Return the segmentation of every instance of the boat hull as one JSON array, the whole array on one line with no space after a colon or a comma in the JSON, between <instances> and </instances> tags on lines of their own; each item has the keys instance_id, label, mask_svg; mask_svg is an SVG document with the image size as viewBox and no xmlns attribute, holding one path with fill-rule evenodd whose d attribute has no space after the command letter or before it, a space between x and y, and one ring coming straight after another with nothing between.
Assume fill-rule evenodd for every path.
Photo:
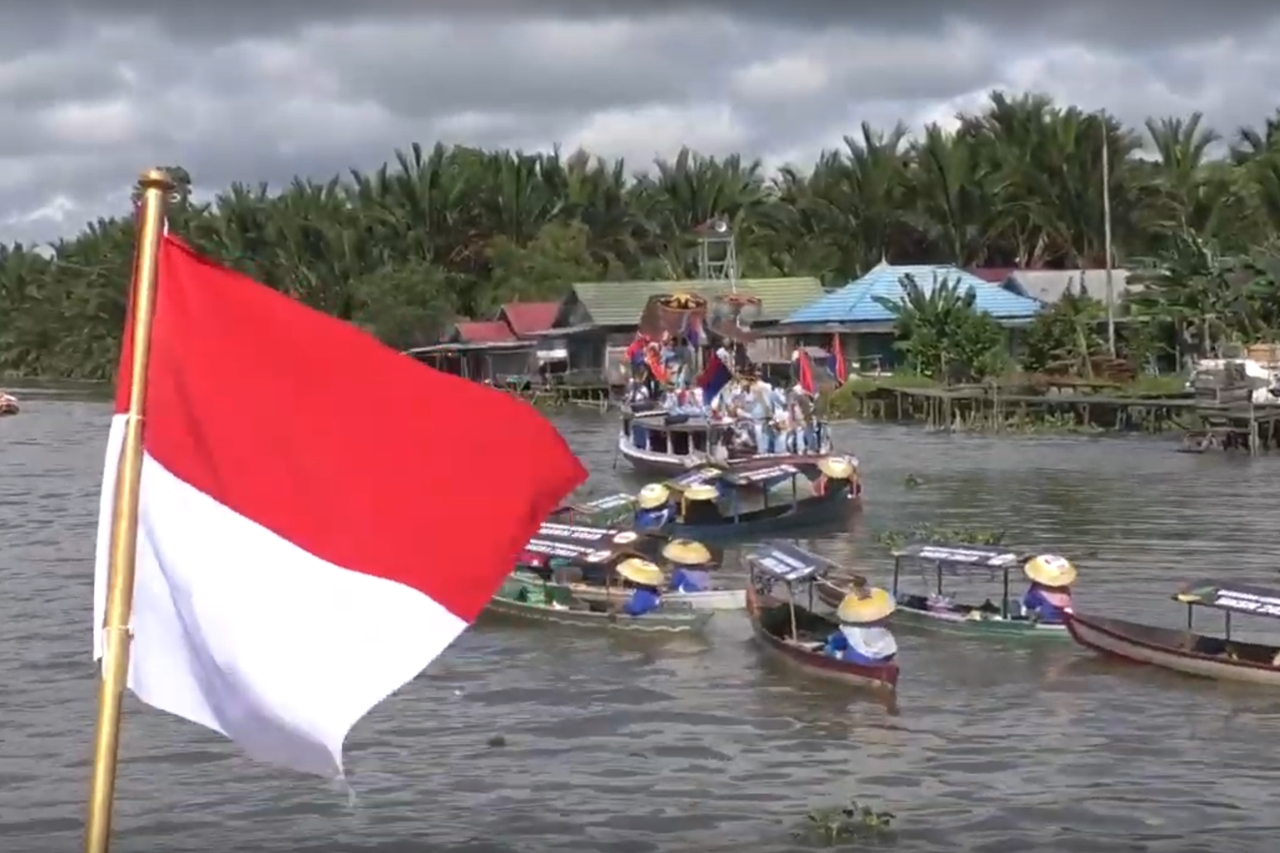
<instances>
[{"instance_id":1,"label":"boat hull","mask_svg":"<svg viewBox=\"0 0 1280 853\"><path fill-rule=\"evenodd\" d=\"M961 613L931 611L917 608L900 601L894 615L894 620L936 632L956 635L998 638L1068 640L1070 635L1065 624L1043 624L1023 619L984 618L980 619L967 618ZM838 606L848 592L830 581L820 581L815 584L817 598L833 608Z\"/></svg>"},{"instance_id":2,"label":"boat hull","mask_svg":"<svg viewBox=\"0 0 1280 853\"><path fill-rule=\"evenodd\" d=\"M728 521L706 524L691 524L672 522L660 529L664 534L704 542L723 542L838 525L844 523L852 512L861 506L861 489L856 493L850 493L837 497L804 499L796 505L777 515L756 519L745 519L739 522Z\"/></svg>"},{"instance_id":3,"label":"boat hull","mask_svg":"<svg viewBox=\"0 0 1280 853\"><path fill-rule=\"evenodd\" d=\"M1101 654L1201 678L1251 683L1280 688L1280 669L1270 664L1269 656L1273 656L1277 649L1261 645L1220 641L1189 632L1143 625L1118 619L1074 613L1067 616L1067 627L1071 637L1080 645ZM1235 647L1243 654L1240 660L1200 652L1195 649L1204 643Z\"/></svg>"},{"instance_id":4,"label":"boat hull","mask_svg":"<svg viewBox=\"0 0 1280 853\"><path fill-rule=\"evenodd\" d=\"M788 642L771 632L765 622L772 609L759 599L751 588L746 591L747 609L756 643L768 657L808 675L827 680L889 693L895 693L899 675L899 668L897 662L876 666L867 666L842 660Z\"/></svg>"},{"instance_id":5,"label":"boat hull","mask_svg":"<svg viewBox=\"0 0 1280 853\"><path fill-rule=\"evenodd\" d=\"M539 622L570 627L638 634L668 635L673 634L687 634L702 631L715 613L711 610L662 609L636 618L622 614L556 607L545 604L516 600L517 596L526 583L518 579L508 579L495 597L491 599L484 611L485 615L529 622Z\"/></svg>"},{"instance_id":6,"label":"boat hull","mask_svg":"<svg viewBox=\"0 0 1280 853\"><path fill-rule=\"evenodd\" d=\"M669 604L686 606L694 610L743 610L746 605L746 592L741 589L714 589L698 592L665 592L662 599ZM630 595L630 591L619 588L606 589L602 587L570 583L567 587L575 598L590 602L623 601Z\"/></svg>"},{"instance_id":7,"label":"boat hull","mask_svg":"<svg viewBox=\"0 0 1280 853\"><path fill-rule=\"evenodd\" d=\"M618 454L629 462L637 473L659 477L665 479L677 476L692 468L708 464L723 464L730 469L742 465L761 464L778 460L783 456L778 454L759 454L734 458L723 463L704 453L681 455L654 452L637 448L625 434L620 434L618 440ZM814 456L831 455L830 450Z\"/></svg>"}]
</instances>

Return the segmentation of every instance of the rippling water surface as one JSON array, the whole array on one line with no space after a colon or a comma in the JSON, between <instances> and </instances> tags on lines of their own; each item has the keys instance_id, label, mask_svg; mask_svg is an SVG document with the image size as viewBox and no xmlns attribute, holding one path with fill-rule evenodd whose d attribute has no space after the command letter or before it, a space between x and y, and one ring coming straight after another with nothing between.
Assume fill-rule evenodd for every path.
<instances>
[{"instance_id":1,"label":"rippling water surface","mask_svg":"<svg viewBox=\"0 0 1280 853\"><path fill-rule=\"evenodd\" d=\"M790 850L790 829L807 808L856 797L899 814L898 850L1142 850L1257 849L1274 837L1280 692L1195 681L1094 659L1069 644L1025 647L899 630L903 675L897 716L848 692L763 663L754 650L745 615L721 612L705 641L652 642L532 629L471 630L421 678L374 711L352 734L347 750L355 794L251 764L219 737L133 702L128 703L116 821L116 850L619 850ZM935 435L896 426L837 426L837 443L861 456L868 506L847 532L805 544L885 581L888 562L873 543L874 531L929 523L1009 529L1010 540L1084 554L1077 606L1174 625L1182 614L1166 598L1173 584L1190 574L1276 583L1279 460L1183 455L1165 441L1112 438L993 438ZM0 822L5 849L29 851L78 849L95 699L89 629L94 520L109 409L105 404L36 399L0 424ZM594 473L588 489L602 493L642 482L612 467L615 418L583 415L558 422ZM903 485L908 472L924 480L916 489Z\"/></svg>"}]
</instances>

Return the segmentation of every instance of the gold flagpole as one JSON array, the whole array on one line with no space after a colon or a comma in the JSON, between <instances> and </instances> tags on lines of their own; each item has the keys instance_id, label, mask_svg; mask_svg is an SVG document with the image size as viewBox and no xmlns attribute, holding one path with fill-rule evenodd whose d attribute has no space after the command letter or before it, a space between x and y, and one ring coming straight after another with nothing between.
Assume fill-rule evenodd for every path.
<instances>
[{"instance_id":1,"label":"gold flagpole","mask_svg":"<svg viewBox=\"0 0 1280 853\"><path fill-rule=\"evenodd\" d=\"M103 634L104 648L85 839L85 853L108 853L118 758L119 735L123 694L126 688L131 637L130 624L134 585L139 493L143 452L143 418L152 317L155 303L158 253L165 226L165 205L174 184L163 170L151 169L140 176L141 201L132 282L132 326L124 331L132 340L131 379L125 435L118 466L111 536L108 588Z\"/></svg>"}]
</instances>

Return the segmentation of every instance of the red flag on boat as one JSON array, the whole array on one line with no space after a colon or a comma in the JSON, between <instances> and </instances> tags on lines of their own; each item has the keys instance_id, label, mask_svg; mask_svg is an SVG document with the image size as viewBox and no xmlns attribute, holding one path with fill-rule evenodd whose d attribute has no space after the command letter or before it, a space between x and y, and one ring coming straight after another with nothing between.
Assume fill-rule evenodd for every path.
<instances>
[{"instance_id":1,"label":"red flag on boat","mask_svg":"<svg viewBox=\"0 0 1280 853\"><path fill-rule=\"evenodd\" d=\"M477 617L543 519L587 474L554 427L531 407L503 393L437 372L387 348L363 332L202 258L171 236L160 247L145 412L129 686L143 702L223 733L257 758L309 773L342 773L342 743L352 726L380 701L417 675ZM115 489L130 387L131 343L125 343L104 472L95 578L95 657L100 659Z\"/></svg>"},{"instance_id":2,"label":"red flag on boat","mask_svg":"<svg viewBox=\"0 0 1280 853\"><path fill-rule=\"evenodd\" d=\"M811 395L815 394L815 385L810 355L802 348L798 350L798 383L805 392Z\"/></svg>"},{"instance_id":3,"label":"red flag on boat","mask_svg":"<svg viewBox=\"0 0 1280 853\"><path fill-rule=\"evenodd\" d=\"M839 333L833 333L833 340L832 351L834 362L834 372L837 380L841 385L847 381L847 365L844 357L841 337Z\"/></svg>"}]
</instances>

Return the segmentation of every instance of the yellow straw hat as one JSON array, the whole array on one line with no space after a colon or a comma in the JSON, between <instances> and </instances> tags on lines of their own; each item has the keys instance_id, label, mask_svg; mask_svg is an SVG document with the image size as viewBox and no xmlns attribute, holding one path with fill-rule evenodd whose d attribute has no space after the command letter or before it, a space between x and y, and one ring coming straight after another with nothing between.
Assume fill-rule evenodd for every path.
<instances>
[{"instance_id":1,"label":"yellow straw hat","mask_svg":"<svg viewBox=\"0 0 1280 853\"><path fill-rule=\"evenodd\" d=\"M674 539L662 548L662 556L673 563L683 565L702 565L712 562L712 556L708 548L697 541L686 539Z\"/></svg>"},{"instance_id":2,"label":"yellow straw hat","mask_svg":"<svg viewBox=\"0 0 1280 853\"><path fill-rule=\"evenodd\" d=\"M837 617L842 623L861 624L876 622L892 614L896 609L896 604L888 592L883 589L871 587L862 592L850 592L841 602L837 610Z\"/></svg>"},{"instance_id":3,"label":"yellow straw hat","mask_svg":"<svg viewBox=\"0 0 1280 853\"><path fill-rule=\"evenodd\" d=\"M663 571L656 565L644 559L633 557L621 561L616 568L617 573L622 577L634 583L642 586L659 587L663 585L665 578Z\"/></svg>"},{"instance_id":4,"label":"yellow straw hat","mask_svg":"<svg viewBox=\"0 0 1280 853\"><path fill-rule=\"evenodd\" d=\"M1068 560L1063 557L1055 555L1040 555L1028 561L1024 566L1024 572L1027 577L1034 582L1050 588L1068 587L1074 582L1077 576L1077 570Z\"/></svg>"},{"instance_id":5,"label":"yellow straw hat","mask_svg":"<svg viewBox=\"0 0 1280 853\"><path fill-rule=\"evenodd\" d=\"M643 487L638 495L637 502L640 509L653 509L666 503L670 497L670 493L667 487L659 483L652 483Z\"/></svg>"},{"instance_id":6,"label":"yellow straw hat","mask_svg":"<svg viewBox=\"0 0 1280 853\"><path fill-rule=\"evenodd\" d=\"M690 501L707 501L717 499L719 494L717 489L712 485L703 483L699 483L691 486L684 490L684 497Z\"/></svg>"},{"instance_id":7,"label":"yellow straw hat","mask_svg":"<svg viewBox=\"0 0 1280 853\"><path fill-rule=\"evenodd\" d=\"M824 457L818 460L817 465L820 471L831 479L849 479L856 471L856 467L849 458L840 456Z\"/></svg>"}]
</instances>

